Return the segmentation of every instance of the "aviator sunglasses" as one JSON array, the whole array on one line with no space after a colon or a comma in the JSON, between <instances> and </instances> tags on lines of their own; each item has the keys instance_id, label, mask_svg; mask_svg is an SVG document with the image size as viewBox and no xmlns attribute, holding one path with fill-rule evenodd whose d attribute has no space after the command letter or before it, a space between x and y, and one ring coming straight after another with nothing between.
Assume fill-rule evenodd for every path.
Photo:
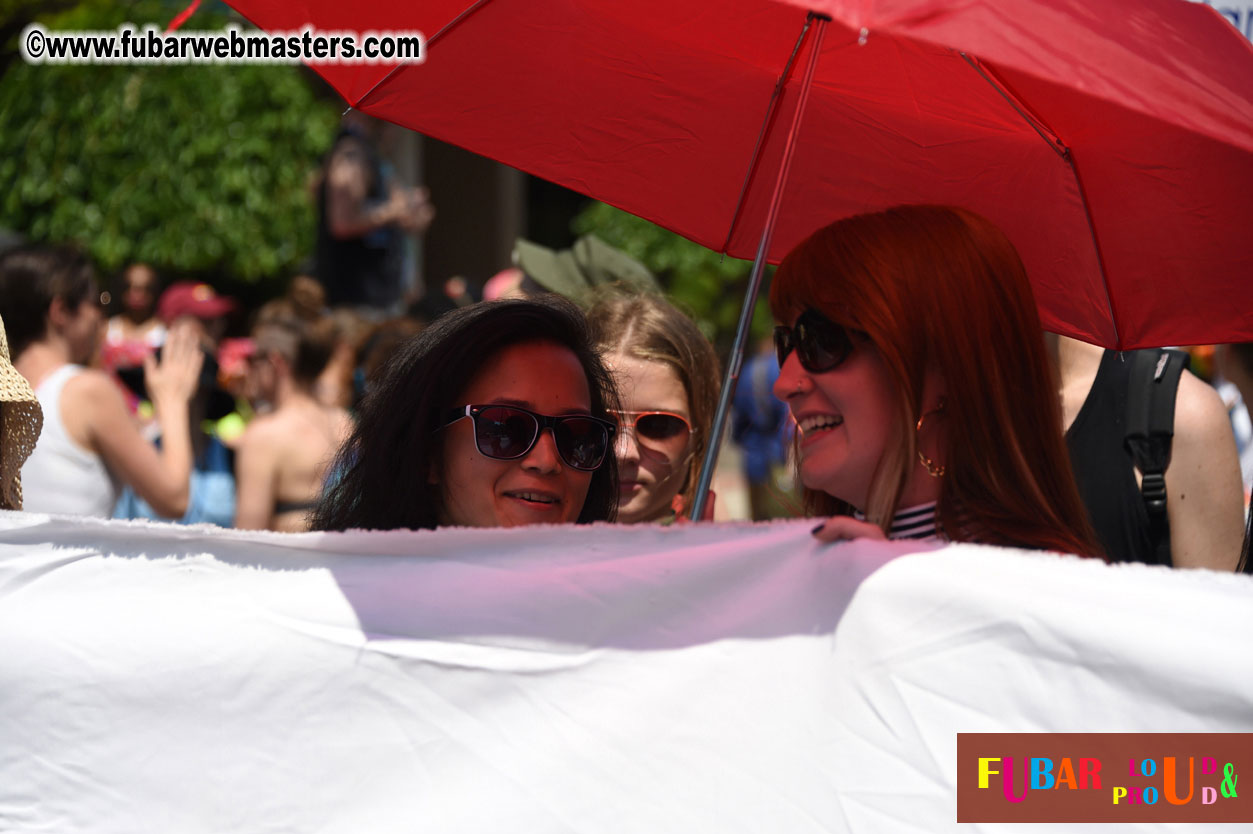
<instances>
[{"instance_id":1,"label":"aviator sunglasses","mask_svg":"<svg viewBox=\"0 0 1253 834\"><path fill-rule=\"evenodd\" d=\"M833 370L846 360L853 350L853 342L849 331L811 308L803 311L792 327L781 326L774 328L774 342L780 368L794 349L803 368L810 373L821 373Z\"/></svg>"},{"instance_id":2,"label":"aviator sunglasses","mask_svg":"<svg viewBox=\"0 0 1253 834\"><path fill-rule=\"evenodd\" d=\"M543 429L551 429L560 458L572 468L585 471L594 471L604 463L616 427L612 422L589 415L547 416L512 405L471 404L452 409L447 414L444 427L467 416L473 419L475 443L478 452L489 458L500 460L514 460L526 456L535 445Z\"/></svg>"},{"instance_id":3,"label":"aviator sunglasses","mask_svg":"<svg viewBox=\"0 0 1253 834\"><path fill-rule=\"evenodd\" d=\"M656 411L620 411L610 411L618 420L620 425L630 425L636 437L643 442L652 442L656 444L671 442L681 439L685 440L690 437L694 430L686 418L672 412Z\"/></svg>"}]
</instances>

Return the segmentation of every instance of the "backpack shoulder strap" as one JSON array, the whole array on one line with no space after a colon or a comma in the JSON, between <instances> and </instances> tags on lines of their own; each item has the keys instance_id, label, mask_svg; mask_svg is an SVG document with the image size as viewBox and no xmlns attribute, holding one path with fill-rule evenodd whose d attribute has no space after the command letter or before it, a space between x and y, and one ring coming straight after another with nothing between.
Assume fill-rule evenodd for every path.
<instances>
[{"instance_id":1,"label":"backpack shoulder strap","mask_svg":"<svg viewBox=\"0 0 1253 834\"><path fill-rule=\"evenodd\" d=\"M1137 351L1133 354L1128 393L1125 445L1142 477L1141 491L1148 514L1153 551L1151 563L1171 566L1170 534L1164 473L1170 463L1176 395L1180 377L1190 358L1184 351L1162 349Z\"/></svg>"}]
</instances>

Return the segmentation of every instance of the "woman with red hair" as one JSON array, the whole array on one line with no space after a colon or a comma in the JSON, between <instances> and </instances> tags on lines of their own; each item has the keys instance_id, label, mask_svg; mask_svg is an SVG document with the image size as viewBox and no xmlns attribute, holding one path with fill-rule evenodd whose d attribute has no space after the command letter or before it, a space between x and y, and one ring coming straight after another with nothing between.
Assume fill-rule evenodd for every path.
<instances>
[{"instance_id":1,"label":"woman with red hair","mask_svg":"<svg viewBox=\"0 0 1253 834\"><path fill-rule=\"evenodd\" d=\"M798 427L798 467L810 513L836 516L814 531L820 539L929 537L1094 555L1101 554L1086 519L1063 442L1057 385L1045 351L1038 315L1024 268L1012 244L991 222L969 211L942 206L904 206L840 220L815 232L786 256L774 278L771 296L781 370L774 393L789 406Z\"/></svg>"}]
</instances>

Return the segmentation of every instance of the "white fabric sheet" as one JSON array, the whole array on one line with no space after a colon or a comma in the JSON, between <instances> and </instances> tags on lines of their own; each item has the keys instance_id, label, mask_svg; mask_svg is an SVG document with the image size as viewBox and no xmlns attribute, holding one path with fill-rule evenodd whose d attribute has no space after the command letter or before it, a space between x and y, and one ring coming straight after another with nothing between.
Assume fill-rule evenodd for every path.
<instances>
[{"instance_id":1,"label":"white fabric sheet","mask_svg":"<svg viewBox=\"0 0 1253 834\"><path fill-rule=\"evenodd\" d=\"M399 533L278 535L0 512L0 831L89 832L790 832L1002 830L955 824L957 731L1252 731L1253 722L1253 578L1099 563L1046 554L904 542L818 545L805 522L648 528L606 526Z\"/></svg>"}]
</instances>

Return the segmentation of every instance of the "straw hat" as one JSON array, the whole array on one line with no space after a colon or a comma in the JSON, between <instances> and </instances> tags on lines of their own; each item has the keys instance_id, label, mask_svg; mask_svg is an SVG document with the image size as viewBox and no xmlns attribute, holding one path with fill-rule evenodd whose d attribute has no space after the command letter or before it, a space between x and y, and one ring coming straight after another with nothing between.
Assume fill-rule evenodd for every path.
<instances>
[{"instance_id":1,"label":"straw hat","mask_svg":"<svg viewBox=\"0 0 1253 834\"><path fill-rule=\"evenodd\" d=\"M22 495L20 477L21 468L35 447L43 422L42 410L35 395L26 379L11 364L7 339L2 320L0 322L0 509L22 509Z\"/></svg>"}]
</instances>

